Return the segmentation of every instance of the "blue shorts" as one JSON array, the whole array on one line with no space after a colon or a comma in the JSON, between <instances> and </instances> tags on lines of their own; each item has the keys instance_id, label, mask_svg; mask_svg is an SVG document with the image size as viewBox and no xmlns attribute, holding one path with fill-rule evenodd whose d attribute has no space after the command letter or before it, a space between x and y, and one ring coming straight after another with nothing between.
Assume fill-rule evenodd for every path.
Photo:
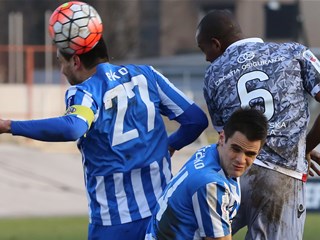
<instances>
[{"instance_id":1,"label":"blue shorts","mask_svg":"<svg viewBox=\"0 0 320 240\"><path fill-rule=\"evenodd\" d=\"M88 235L88 240L120 240L129 239L140 240L144 240L146 232L146 230L150 220L150 217L128 223L111 226L106 226L91 224L89 224Z\"/></svg>"}]
</instances>

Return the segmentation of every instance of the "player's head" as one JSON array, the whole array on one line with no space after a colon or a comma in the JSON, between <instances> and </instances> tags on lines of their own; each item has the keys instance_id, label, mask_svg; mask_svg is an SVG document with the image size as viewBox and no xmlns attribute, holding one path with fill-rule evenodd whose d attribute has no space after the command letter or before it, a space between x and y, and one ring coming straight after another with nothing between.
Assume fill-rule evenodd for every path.
<instances>
[{"instance_id":1,"label":"player's head","mask_svg":"<svg viewBox=\"0 0 320 240\"><path fill-rule=\"evenodd\" d=\"M238 23L232 13L228 10L213 10L203 17L198 25L196 33L196 40L199 47L204 53L206 56L206 60L212 62L222 54L229 45L238 40L243 38L241 29Z\"/></svg>"},{"instance_id":2,"label":"player's head","mask_svg":"<svg viewBox=\"0 0 320 240\"><path fill-rule=\"evenodd\" d=\"M88 52L84 53L85 54L78 55L82 63L86 69L90 69L94 67L98 64L102 62L106 62L109 61L109 58L106 44L103 38L101 38L98 42L93 49ZM59 50L60 54L67 60L69 60L75 55L73 54L68 54Z\"/></svg>"},{"instance_id":3,"label":"player's head","mask_svg":"<svg viewBox=\"0 0 320 240\"><path fill-rule=\"evenodd\" d=\"M238 110L232 114L225 126L219 137L219 144L218 148L220 159L220 163L225 172L232 177L238 177L242 175L248 167L250 167L265 142L267 135L268 123L266 118L263 113L258 110L249 108L244 108Z\"/></svg>"},{"instance_id":4,"label":"player's head","mask_svg":"<svg viewBox=\"0 0 320 240\"><path fill-rule=\"evenodd\" d=\"M106 45L103 38L101 38L95 47L90 51L80 55L72 54L68 54L57 49L57 58L60 64L61 71L66 77L71 85L79 84L90 76L95 72L95 67L100 63L109 61L108 53Z\"/></svg>"}]
</instances>

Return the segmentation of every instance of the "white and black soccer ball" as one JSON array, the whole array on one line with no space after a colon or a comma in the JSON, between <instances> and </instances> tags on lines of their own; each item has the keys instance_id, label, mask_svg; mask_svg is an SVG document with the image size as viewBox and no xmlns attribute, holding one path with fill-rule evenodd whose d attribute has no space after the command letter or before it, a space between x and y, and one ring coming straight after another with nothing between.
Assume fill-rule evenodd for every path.
<instances>
[{"instance_id":1,"label":"white and black soccer ball","mask_svg":"<svg viewBox=\"0 0 320 240\"><path fill-rule=\"evenodd\" d=\"M52 14L49 21L49 33L53 41L60 50L61 51L70 54L76 54L80 55L89 51L95 46L102 37L103 27L101 19L98 13L93 7L86 3L78 1L70 1L59 6Z\"/></svg>"}]
</instances>

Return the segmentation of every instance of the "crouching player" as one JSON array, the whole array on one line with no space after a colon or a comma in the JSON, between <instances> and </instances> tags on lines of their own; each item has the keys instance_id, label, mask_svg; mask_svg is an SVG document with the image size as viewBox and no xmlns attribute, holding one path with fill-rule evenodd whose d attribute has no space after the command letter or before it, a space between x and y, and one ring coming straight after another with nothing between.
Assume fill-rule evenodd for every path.
<instances>
[{"instance_id":1,"label":"crouching player","mask_svg":"<svg viewBox=\"0 0 320 240\"><path fill-rule=\"evenodd\" d=\"M252 164L264 143L267 135L267 120L263 114L258 110L247 108L237 110L233 115L232 115L222 131L219 135L218 143L206 146L197 151L169 183L159 200L148 227L145 240L155 239L186 240L204 239L209 240L214 239L231 240L231 221L236 214L240 203L240 191L239 178Z\"/></svg>"}]
</instances>

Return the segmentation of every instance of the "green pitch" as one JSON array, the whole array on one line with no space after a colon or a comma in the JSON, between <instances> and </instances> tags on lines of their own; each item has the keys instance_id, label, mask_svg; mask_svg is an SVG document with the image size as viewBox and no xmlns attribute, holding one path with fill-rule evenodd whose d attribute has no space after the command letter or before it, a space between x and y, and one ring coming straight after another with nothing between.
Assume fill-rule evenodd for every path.
<instances>
[{"instance_id":1,"label":"green pitch","mask_svg":"<svg viewBox=\"0 0 320 240\"><path fill-rule=\"evenodd\" d=\"M86 215L82 217L63 217L41 218L1 219L0 220L0 239L3 240L87 240L87 231L88 219Z\"/></svg>"},{"instance_id":2,"label":"green pitch","mask_svg":"<svg viewBox=\"0 0 320 240\"><path fill-rule=\"evenodd\" d=\"M83 217L62 217L40 218L7 219L0 219L0 239L3 240L74 240L87 240L87 228L88 220L86 216ZM320 232L319 228L320 218L320 214L314 214L308 213L305 227L304 240L318 240ZM245 231L240 231L232 240L243 240L244 238Z\"/></svg>"}]
</instances>

